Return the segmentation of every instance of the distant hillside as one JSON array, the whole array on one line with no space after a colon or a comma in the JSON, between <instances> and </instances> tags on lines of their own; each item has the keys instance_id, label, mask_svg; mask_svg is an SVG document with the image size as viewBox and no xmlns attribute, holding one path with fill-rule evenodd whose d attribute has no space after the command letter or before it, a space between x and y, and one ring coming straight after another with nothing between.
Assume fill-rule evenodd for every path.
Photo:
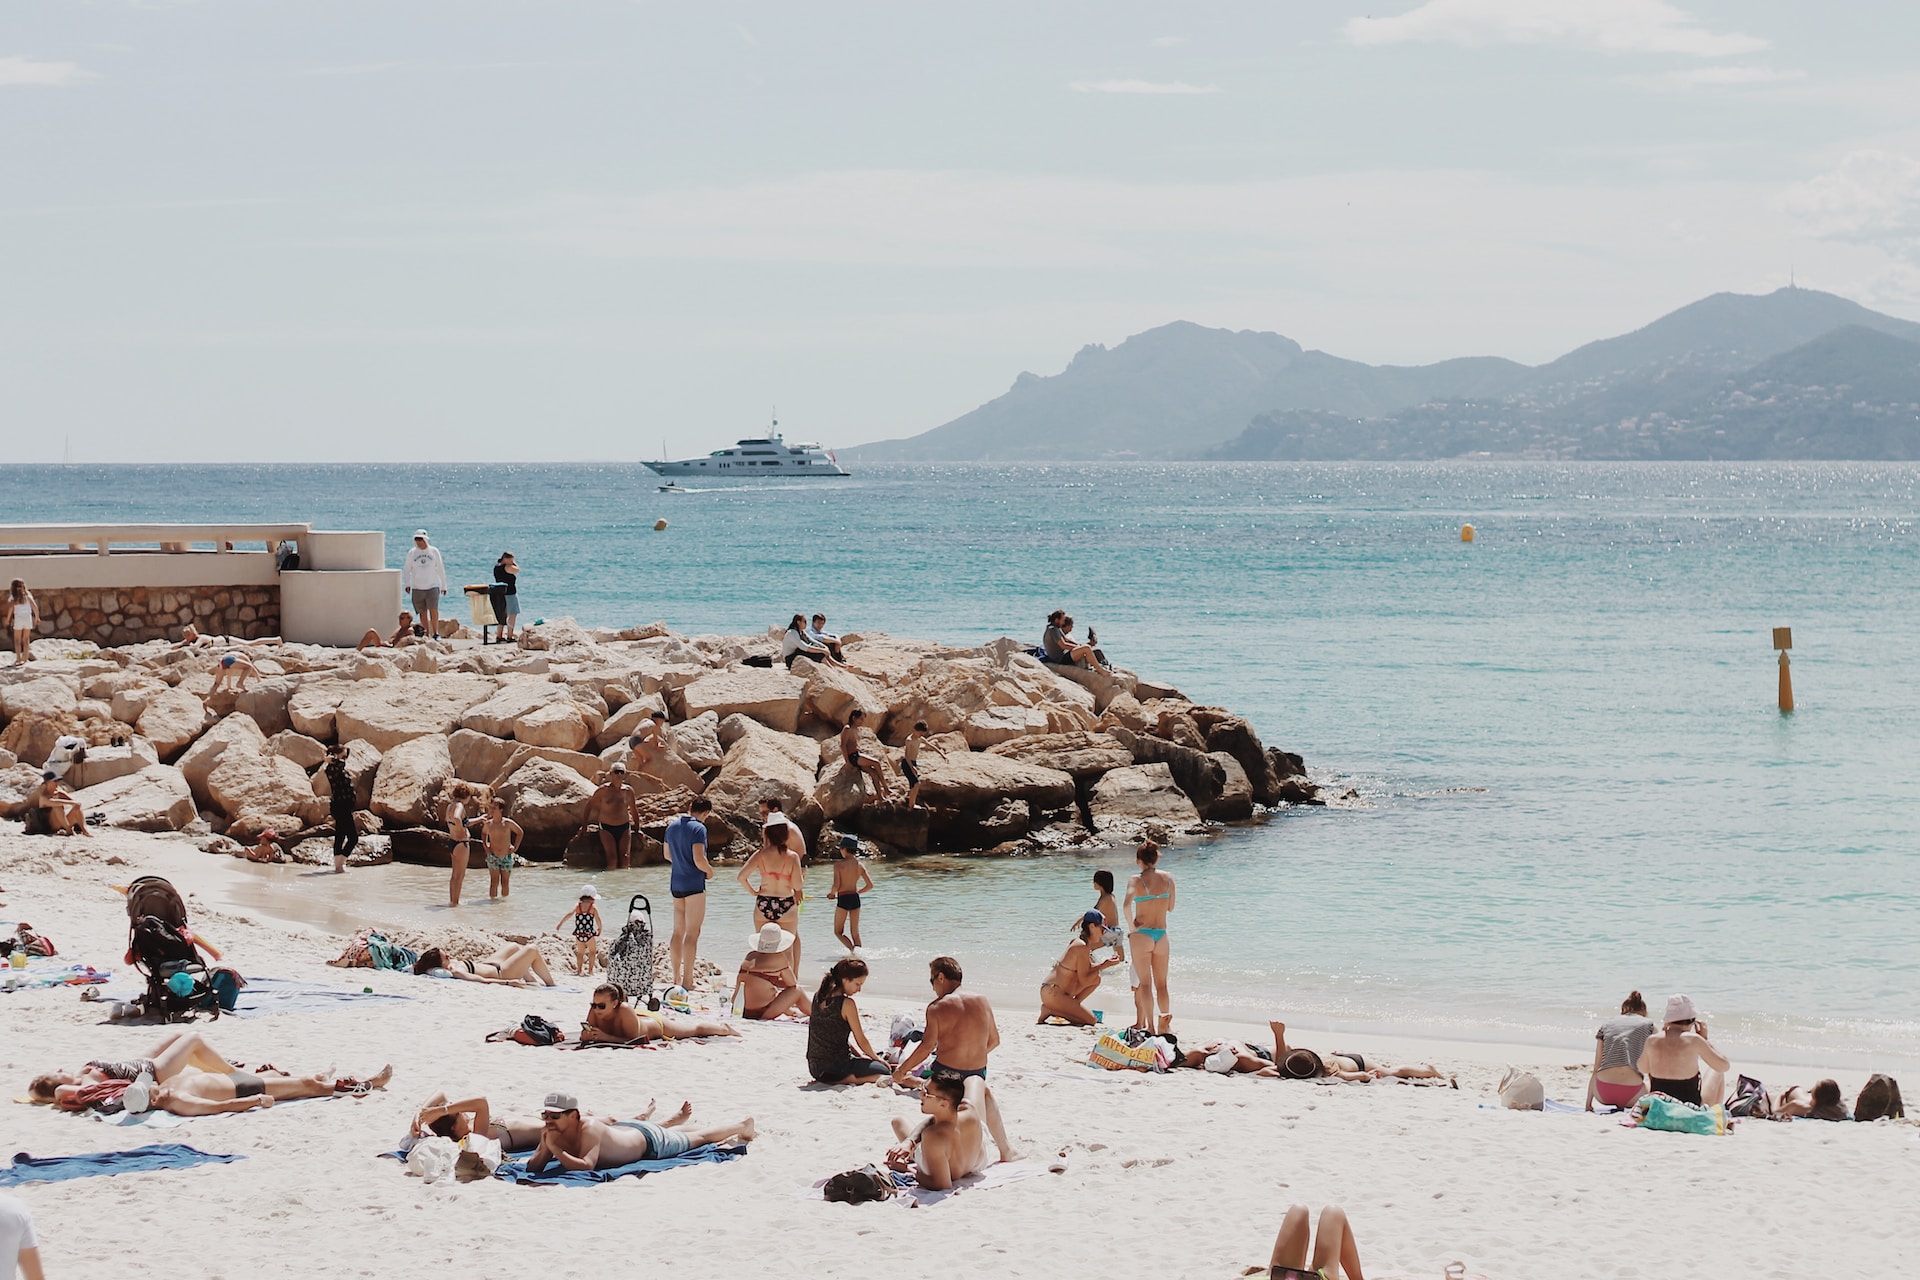
<instances>
[{"instance_id":1,"label":"distant hillside","mask_svg":"<svg viewBox=\"0 0 1920 1280\"><path fill-rule=\"evenodd\" d=\"M1631 333L1593 342L1537 368L1489 356L1415 367L1373 366L1310 350L1276 333L1218 330L1180 321L1136 335L1111 349L1089 345L1057 376L1022 373L1005 395L924 434L839 451L850 461L915 460L1162 458L1435 458L1478 455L1612 458L1707 457L1906 458L1920 456L1913 404L1920 324L1877 313L1836 295L1789 287L1761 296L1716 293Z\"/></svg>"}]
</instances>

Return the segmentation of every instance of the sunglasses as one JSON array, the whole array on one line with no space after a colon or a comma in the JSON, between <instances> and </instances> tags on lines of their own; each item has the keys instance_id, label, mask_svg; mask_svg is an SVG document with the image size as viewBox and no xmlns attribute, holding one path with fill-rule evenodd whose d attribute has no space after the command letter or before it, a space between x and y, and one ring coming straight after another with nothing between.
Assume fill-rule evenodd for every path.
<instances>
[{"instance_id":1,"label":"sunglasses","mask_svg":"<svg viewBox=\"0 0 1920 1280\"><path fill-rule=\"evenodd\" d=\"M542 1116L543 1120L554 1120L563 1116L577 1113L577 1109L570 1109L566 1111L543 1111Z\"/></svg>"},{"instance_id":2,"label":"sunglasses","mask_svg":"<svg viewBox=\"0 0 1920 1280\"><path fill-rule=\"evenodd\" d=\"M591 1007L595 1010L606 1010L612 1006L605 1001L593 1001Z\"/></svg>"}]
</instances>

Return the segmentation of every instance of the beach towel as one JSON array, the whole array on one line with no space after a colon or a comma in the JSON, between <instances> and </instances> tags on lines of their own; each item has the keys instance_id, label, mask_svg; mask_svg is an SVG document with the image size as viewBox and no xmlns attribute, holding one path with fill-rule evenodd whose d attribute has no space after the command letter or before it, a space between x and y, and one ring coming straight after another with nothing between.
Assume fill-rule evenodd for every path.
<instances>
[{"instance_id":1,"label":"beach towel","mask_svg":"<svg viewBox=\"0 0 1920 1280\"><path fill-rule=\"evenodd\" d=\"M907 1207L929 1207L964 1191L992 1189L1041 1176L1051 1172L1047 1165L1034 1162L1016 1161L995 1164L986 1171L959 1179L951 1188L940 1190L920 1187L911 1174L896 1172L891 1174L898 1190L892 1202ZM828 1180L823 1179L814 1184L810 1191L802 1194L803 1198L824 1200L824 1189Z\"/></svg>"},{"instance_id":2,"label":"beach towel","mask_svg":"<svg viewBox=\"0 0 1920 1280\"><path fill-rule=\"evenodd\" d=\"M186 1117L157 1109L139 1113L129 1113L122 1110L109 1115L96 1111L87 1113L95 1120L120 1127L140 1126L158 1129L177 1127L191 1123L226 1119L235 1116L251 1116L260 1114L262 1109L237 1112L222 1112L206 1116ZM264 1109L277 1112L285 1108L312 1102L330 1101L350 1095L336 1094L327 1097L283 1100L275 1103L272 1108Z\"/></svg>"},{"instance_id":3,"label":"beach towel","mask_svg":"<svg viewBox=\"0 0 1920 1280\"><path fill-rule=\"evenodd\" d=\"M587 1186L611 1182L626 1176L642 1177L646 1175L694 1165L727 1162L747 1154L745 1146L722 1147L709 1144L689 1150L679 1157L639 1161L609 1169L588 1171L567 1170L556 1165L537 1173L528 1172L526 1158L503 1162L495 1172L496 1177L515 1183L546 1186Z\"/></svg>"},{"instance_id":4,"label":"beach towel","mask_svg":"<svg viewBox=\"0 0 1920 1280\"><path fill-rule=\"evenodd\" d=\"M240 992L232 1015L244 1018L282 1014L336 1011L354 1007L367 1007L374 1003L412 1000L410 996L367 992L293 980L265 977L249 977Z\"/></svg>"},{"instance_id":5,"label":"beach towel","mask_svg":"<svg viewBox=\"0 0 1920 1280\"><path fill-rule=\"evenodd\" d=\"M81 1178L160 1170L185 1169L208 1163L229 1163L246 1158L240 1155L206 1153L187 1145L168 1143L121 1151L96 1152L70 1156L34 1158L23 1152L14 1157L11 1167L0 1170L0 1186L13 1186L31 1182L56 1182Z\"/></svg>"},{"instance_id":6,"label":"beach towel","mask_svg":"<svg viewBox=\"0 0 1920 1280\"><path fill-rule=\"evenodd\" d=\"M23 970L9 967L0 970L0 991L9 991L65 986L79 986L103 984L111 980L110 972L95 969L87 964L43 960L31 963Z\"/></svg>"}]
</instances>

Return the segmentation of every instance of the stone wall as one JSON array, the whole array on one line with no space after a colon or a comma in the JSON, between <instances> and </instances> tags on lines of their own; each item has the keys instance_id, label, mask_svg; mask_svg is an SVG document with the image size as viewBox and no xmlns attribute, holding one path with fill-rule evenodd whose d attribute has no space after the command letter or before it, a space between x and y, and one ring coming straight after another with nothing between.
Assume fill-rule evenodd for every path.
<instances>
[{"instance_id":1,"label":"stone wall","mask_svg":"<svg viewBox=\"0 0 1920 1280\"><path fill-rule=\"evenodd\" d=\"M252 639L280 634L280 594L278 586L205 587L41 589L34 592L42 620L35 637L91 640L103 646L127 645L158 638L177 639L188 623L202 632Z\"/></svg>"}]
</instances>

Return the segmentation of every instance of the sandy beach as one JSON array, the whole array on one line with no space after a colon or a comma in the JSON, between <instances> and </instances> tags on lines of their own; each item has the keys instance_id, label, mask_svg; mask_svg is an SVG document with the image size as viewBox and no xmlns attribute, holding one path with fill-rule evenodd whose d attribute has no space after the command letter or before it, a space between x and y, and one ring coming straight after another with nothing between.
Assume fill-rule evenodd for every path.
<instances>
[{"instance_id":1,"label":"sandy beach","mask_svg":"<svg viewBox=\"0 0 1920 1280\"><path fill-rule=\"evenodd\" d=\"M120 962L127 929L118 885L143 871L171 876L188 892L195 921L243 972L410 997L334 1011L198 1022L220 1050L253 1063L363 1073L393 1063L388 1091L132 1131L25 1105L11 1105L8 1149L46 1156L176 1141L247 1157L236 1164L27 1186L50 1277L100 1275L134 1261L156 1276L594 1275L652 1264L682 1275L739 1275L777 1265L811 1274L1056 1275L1118 1253L1150 1257L1156 1274L1221 1278L1265 1262L1280 1213L1290 1201L1346 1206L1369 1274L1437 1276L1455 1259L1487 1277L1781 1276L1902 1273L1917 1252L1903 1216L1920 1184L1920 1146L1910 1125L1745 1124L1723 1139L1630 1131L1611 1118L1488 1110L1505 1063L1530 1066L1555 1097L1578 1102L1585 1082L1580 1045L1556 1056L1524 1047L1355 1043L1397 1062L1434 1059L1460 1086L1318 1085L1182 1071L1159 1077L1084 1068L1090 1032L1032 1025L1033 1009L1003 1008L993 1084L1020 1151L1066 1171L963 1194L927 1208L831 1205L805 1197L812 1182L882 1156L891 1116L913 1114L913 1099L888 1089L814 1087L805 1072L801 1026L746 1024L743 1038L646 1050L575 1053L483 1041L484 1034L536 1011L569 1028L584 1016L585 990L514 990L326 967L343 940L205 906L228 864L175 837L108 832L95 841L0 836L1 919L29 920L72 958L116 971L110 991L133 986ZM746 1158L587 1189L519 1187L496 1181L429 1187L378 1154L395 1146L417 1104L439 1090L486 1094L505 1110L534 1112L547 1089L575 1090L585 1107L617 1112L686 1100L708 1121L752 1113L760 1131ZM143 1053L163 1032L150 1025L111 1025L70 987L0 996L0 1064L14 1097L33 1073L56 1065ZM862 1012L876 1031L902 1002L870 999ZM708 933L709 956L731 968L729 930ZM1187 1025L1186 1036L1255 1034L1249 1027ZM1333 1047L1302 1025L1295 1042ZM1851 1097L1859 1074L1836 1073Z\"/></svg>"}]
</instances>

